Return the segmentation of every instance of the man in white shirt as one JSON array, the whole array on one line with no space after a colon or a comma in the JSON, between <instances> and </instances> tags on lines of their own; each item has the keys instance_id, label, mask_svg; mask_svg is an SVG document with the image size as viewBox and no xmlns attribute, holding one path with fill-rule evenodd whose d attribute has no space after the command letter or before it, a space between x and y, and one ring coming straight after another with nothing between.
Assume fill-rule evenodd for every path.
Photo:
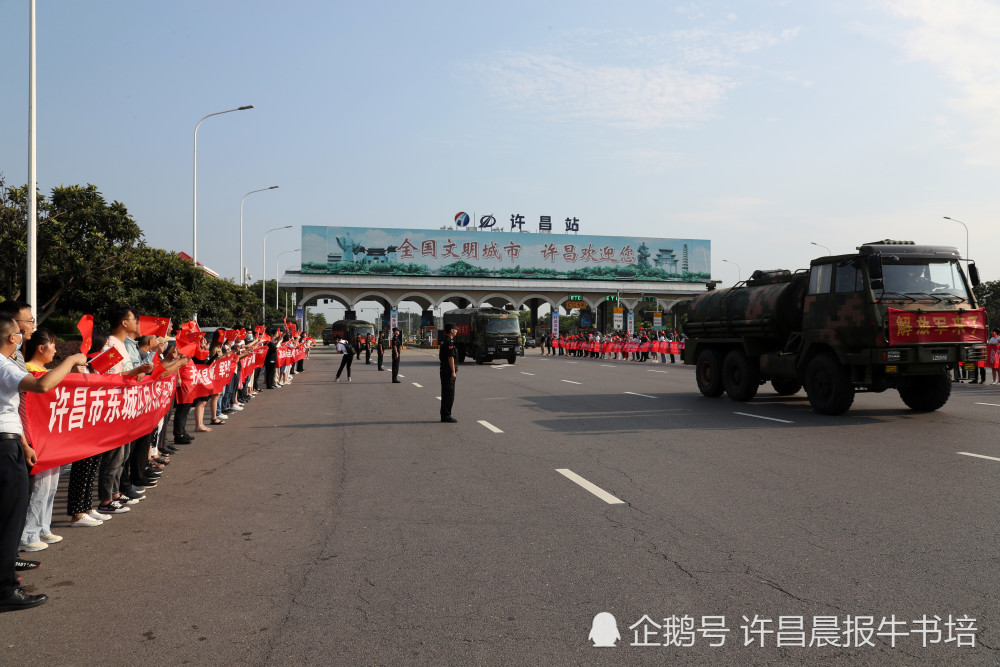
<instances>
[{"instance_id":1,"label":"man in white shirt","mask_svg":"<svg viewBox=\"0 0 1000 667\"><path fill-rule=\"evenodd\" d=\"M11 359L17 350L23 337L19 325L14 319L2 318L0 322L0 612L29 608L44 603L48 597L44 595L29 595L21 587L14 567L25 519L28 500L28 483L27 466L33 466L37 460L34 451L25 441L21 420L19 416L20 392L44 393L56 387L76 365L86 365L86 355L76 354L67 358L55 369L38 378L18 368Z\"/></svg>"}]
</instances>

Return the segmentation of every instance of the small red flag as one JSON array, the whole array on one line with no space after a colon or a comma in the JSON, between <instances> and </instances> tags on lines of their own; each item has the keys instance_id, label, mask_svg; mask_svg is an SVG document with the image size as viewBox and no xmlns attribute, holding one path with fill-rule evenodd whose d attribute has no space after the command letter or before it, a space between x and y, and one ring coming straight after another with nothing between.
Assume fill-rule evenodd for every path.
<instances>
[{"instance_id":1,"label":"small red flag","mask_svg":"<svg viewBox=\"0 0 1000 667\"><path fill-rule=\"evenodd\" d=\"M99 374L103 374L123 360L123 357L119 351L112 346L102 353L90 359L89 364L94 371Z\"/></svg>"},{"instance_id":2,"label":"small red flag","mask_svg":"<svg viewBox=\"0 0 1000 667\"><path fill-rule=\"evenodd\" d=\"M77 327L82 336L81 353L86 354L89 352L93 341L93 333L94 319L92 315L84 315L80 320Z\"/></svg>"},{"instance_id":3,"label":"small red flag","mask_svg":"<svg viewBox=\"0 0 1000 667\"><path fill-rule=\"evenodd\" d=\"M153 369L150 376L154 379L158 379L165 373L165 369L161 362L158 354L153 354Z\"/></svg>"},{"instance_id":4,"label":"small red flag","mask_svg":"<svg viewBox=\"0 0 1000 667\"><path fill-rule=\"evenodd\" d=\"M202 361L207 359L209 354L209 350L202 350L200 349L195 352L193 356L197 359Z\"/></svg>"},{"instance_id":5,"label":"small red flag","mask_svg":"<svg viewBox=\"0 0 1000 667\"><path fill-rule=\"evenodd\" d=\"M225 338L230 341L236 340L238 334L238 330L227 330L225 333Z\"/></svg>"},{"instance_id":6,"label":"small red flag","mask_svg":"<svg viewBox=\"0 0 1000 667\"><path fill-rule=\"evenodd\" d=\"M191 320L181 325L181 331L200 332L200 328L195 320Z\"/></svg>"},{"instance_id":7,"label":"small red flag","mask_svg":"<svg viewBox=\"0 0 1000 667\"><path fill-rule=\"evenodd\" d=\"M154 335L160 337L166 337L168 334L170 319L165 317L141 316L139 318L140 335Z\"/></svg>"},{"instance_id":8,"label":"small red flag","mask_svg":"<svg viewBox=\"0 0 1000 667\"><path fill-rule=\"evenodd\" d=\"M189 357L194 356L199 349L204 333L199 331L183 330L178 335L176 341L177 348L181 354Z\"/></svg>"}]
</instances>

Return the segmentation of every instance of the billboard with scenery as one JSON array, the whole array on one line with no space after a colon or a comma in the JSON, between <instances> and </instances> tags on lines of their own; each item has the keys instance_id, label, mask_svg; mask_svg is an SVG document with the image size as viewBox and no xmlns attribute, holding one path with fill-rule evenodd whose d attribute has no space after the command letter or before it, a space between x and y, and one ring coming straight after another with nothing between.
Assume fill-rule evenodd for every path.
<instances>
[{"instance_id":1,"label":"billboard with scenery","mask_svg":"<svg viewBox=\"0 0 1000 667\"><path fill-rule=\"evenodd\" d=\"M302 272L317 274L414 275L458 277L488 277L538 279L591 279L600 280L627 279L657 281L703 282L710 280L710 240L560 234L381 228L302 226Z\"/></svg>"}]
</instances>

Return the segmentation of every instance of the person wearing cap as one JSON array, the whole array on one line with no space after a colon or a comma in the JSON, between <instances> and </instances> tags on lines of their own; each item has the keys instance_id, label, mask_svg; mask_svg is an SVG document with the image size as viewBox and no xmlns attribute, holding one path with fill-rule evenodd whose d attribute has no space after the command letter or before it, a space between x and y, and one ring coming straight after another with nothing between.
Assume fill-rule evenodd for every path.
<instances>
[{"instance_id":1,"label":"person wearing cap","mask_svg":"<svg viewBox=\"0 0 1000 667\"><path fill-rule=\"evenodd\" d=\"M337 344L337 351L342 354L342 360L334 381L338 383L342 373L346 366L348 382L351 382L351 367L354 357L354 351L348 345L346 338L341 338Z\"/></svg>"},{"instance_id":2,"label":"person wearing cap","mask_svg":"<svg viewBox=\"0 0 1000 667\"><path fill-rule=\"evenodd\" d=\"M457 351L453 340L458 331L456 323L447 323L445 327L445 335L442 339L439 348L441 391L441 422L448 423L456 423L457 419L453 418L451 414L455 395L455 387L457 376Z\"/></svg>"}]
</instances>

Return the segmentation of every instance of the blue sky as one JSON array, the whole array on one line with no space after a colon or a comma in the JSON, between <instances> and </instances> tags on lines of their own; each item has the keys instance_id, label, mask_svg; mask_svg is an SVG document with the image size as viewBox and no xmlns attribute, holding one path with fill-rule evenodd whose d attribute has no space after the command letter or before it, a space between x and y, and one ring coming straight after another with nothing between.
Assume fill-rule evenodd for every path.
<instances>
[{"instance_id":1,"label":"blue sky","mask_svg":"<svg viewBox=\"0 0 1000 667\"><path fill-rule=\"evenodd\" d=\"M827 245L835 254L883 237L965 246L965 230L942 215L965 220L984 279L998 279L1000 187L1000 5L982 0L679 2L260 2L38 1L38 181L42 192L62 184L91 183L128 206L152 245L191 252L193 126L206 114L252 103L256 109L209 118L198 133L199 259L225 276L239 276L239 201L248 191L279 184L280 189L252 195L245 203L246 259L253 277L260 277L262 233L275 226L297 226L269 236L267 274L273 278L275 253L300 247L299 225L439 228L461 211L509 219L509 215L577 217L583 234L711 239L713 277L731 285L738 265L744 278L755 268L802 268ZM0 103L0 171L12 185L27 181L27 0L0 1L0 55L7 75ZM291 253L282 257L282 269L298 264Z\"/></svg>"}]
</instances>

